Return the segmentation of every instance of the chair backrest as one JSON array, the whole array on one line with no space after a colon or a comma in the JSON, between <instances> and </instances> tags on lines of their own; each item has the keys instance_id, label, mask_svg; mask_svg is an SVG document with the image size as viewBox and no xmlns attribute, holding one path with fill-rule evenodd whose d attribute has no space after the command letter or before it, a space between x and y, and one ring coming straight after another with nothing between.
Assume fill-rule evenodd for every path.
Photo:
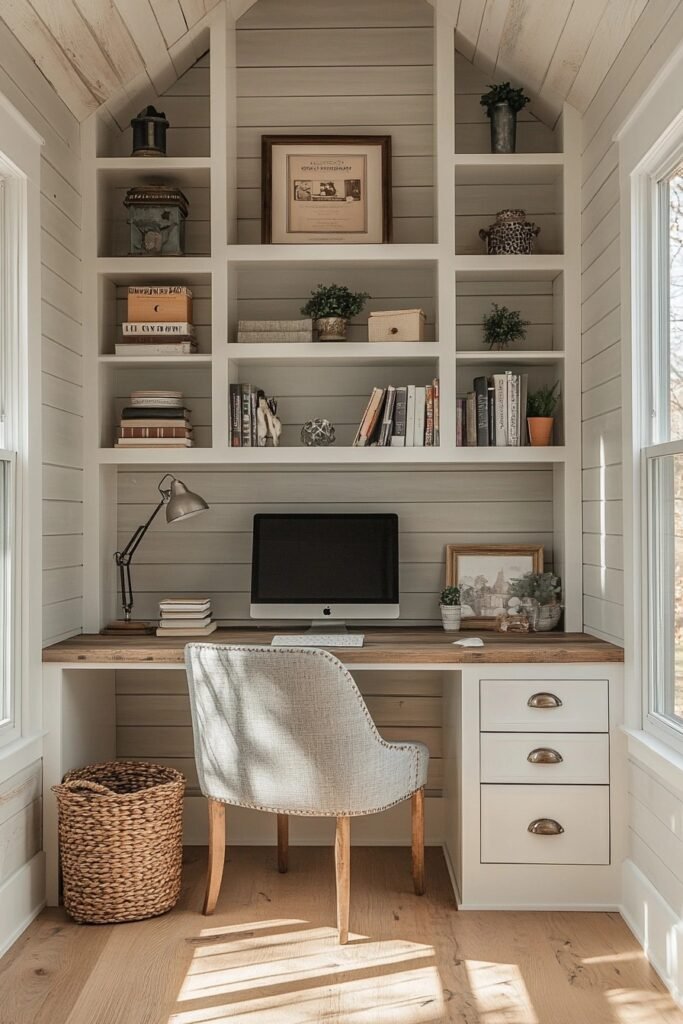
<instances>
[{"instance_id":1,"label":"chair backrest","mask_svg":"<svg viewBox=\"0 0 683 1024\"><path fill-rule=\"evenodd\" d=\"M383 804L382 795L388 762L393 762L394 748L381 739L354 680L336 658L324 650L191 644L186 647L186 662L191 702L196 761L201 789L206 796L229 803L285 813L327 815L358 813Z\"/></svg>"}]
</instances>

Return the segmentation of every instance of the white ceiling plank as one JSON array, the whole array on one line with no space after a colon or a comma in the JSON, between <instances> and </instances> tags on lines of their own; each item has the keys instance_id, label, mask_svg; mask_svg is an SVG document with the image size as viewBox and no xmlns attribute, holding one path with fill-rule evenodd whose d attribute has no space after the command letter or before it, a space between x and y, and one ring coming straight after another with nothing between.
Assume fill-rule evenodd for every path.
<instances>
[{"instance_id":1,"label":"white ceiling plank","mask_svg":"<svg viewBox=\"0 0 683 1024\"><path fill-rule=\"evenodd\" d=\"M471 61L475 53L486 4L486 0L461 0L456 28L456 46L460 53Z\"/></svg>"},{"instance_id":2,"label":"white ceiling plank","mask_svg":"<svg viewBox=\"0 0 683 1024\"><path fill-rule=\"evenodd\" d=\"M509 9L509 0L487 0L479 32L474 60L478 68L487 74L492 74L495 69L507 14Z\"/></svg>"},{"instance_id":3,"label":"white ceiling plank","mask_svg":"<svg viewBox=\"0 0 683 1024\"><path fill-rule=\"evenodd\" d=\"M567 98L570 103L583 113L591 102L646 5L649 0L609 0Z\"/></svg>"},{"instance_id":4,"label":"white ceiling plank","mask_svg":"<svg viewBox=\"0 0 683 1024\"><path fill-rule=\"evenodd\" d=\"M209 48L209 41L208 16L195 24L192 29L189 29L179 41L169 48L169 54L173 62L176 74L178 78L188 70Z\"/></svg>"},{"instance_id":5,"label":"white ceiling plank","mask_svg":"<svg viewBox=\"0 0 683 1024\"><path fill-rule=\"evenodd\" d=\"M103 53L72 0L51 0L44 2L33 0L33 6L68 58L76 72L100 101L104 101L110 94L121 86L121 81L104 53Z\"/></svg>"},{"instance_id":6,"label":"white ceiling plank","mask_svg":"<svg viewBox=\"0 0 683 1024\"><path fill-rule=\"evenodd\" d=\"M524 83L525 88L537 96L567 19L570 8L567 0L511 0L498 55L496 74L512 74Z\"/></svg>"},{"instance_id":7,"label":"white ceiling plank","mask_svg":"<svg viewBox=\"0 0 683 1024\"><path fill-rule=\"evenodd\" d=\"M169 55L164 37L148 0L114 0L115 5L134 39L157 93L163 93L176 79L176 73Z\"/></svg>"},{"instance_id":8,"label":"white ceiling plank","mask_svg":"<svg viewBox=\"0 0 683 1024\"><path fill-rule=\"evenodd\" d=\"M37 65L63 101L79 120L83 120L98 107L98 99L81 78L74 73L74 69L68 58L46 26L40 19L27 0L3 0L0 10L0 15L10 30L29 53Z\"/></svg>"},{"instance_id":9,"label":"white ceiling plank","mask_svg":"<svg viewBox=\"0 0 683 1024\"><path fill-rule=\"evenodd\" d=\"M180 0L181 9L188 28L192 28L198 21L212 10L221 0Z\"/></svg>"},{"instance_id":10,"label":"white ceiling plank","mask_svg":"<svg viewBox=\"0 0 683 1024\"><path fill-rule=\"evenodd\" d=\"M136 41L123 21L112 0L74 0L75 5L92 32L102 50L108 57L122 83L126 83L139 74L143 66L143 62L136 45Z\"/></svg>"},{"instance_id":11,"label":"white ceiling plank","mask_svg":"<svg viewBox=\"0 0 683 1024\"><path fill-rule=\"evenodd\" d=\"M608 0L574 0L573 4L540 90L552 103L555 99L560 104L569 94L606 6Z\"/></svg>"},{"instance_id":12,"label":"white ceiling plank","mask_svg":"<svg viewBox=\"0 0 683 1024\"><path fill-rule=\"evenodd\" d=\"M187 28L179 0L149 0L153 11L165 40L168 48L182 38Z\"/></svg>"}]
</instances>

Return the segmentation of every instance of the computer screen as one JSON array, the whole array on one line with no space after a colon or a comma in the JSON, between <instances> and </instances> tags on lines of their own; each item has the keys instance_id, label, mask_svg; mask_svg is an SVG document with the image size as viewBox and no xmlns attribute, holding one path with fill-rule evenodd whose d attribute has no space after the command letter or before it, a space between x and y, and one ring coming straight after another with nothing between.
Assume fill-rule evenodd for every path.
<instances>
[{"instance_id":1,"label":"computer screen","mask_svg":"<svg viewBox=\"0 0 683 1024\"><path fill-rule=\"evenodd\" d=\"M398 516L393 514L258 514L254 516L251 597L253 615L255 606L283 606L283 614L296 613L294 606L309 606L307 614L316 614L310 606L335 606L335 614L349 613L348 605L397 606L399 597L398 574Z\"/></svg>"}]
</instances>

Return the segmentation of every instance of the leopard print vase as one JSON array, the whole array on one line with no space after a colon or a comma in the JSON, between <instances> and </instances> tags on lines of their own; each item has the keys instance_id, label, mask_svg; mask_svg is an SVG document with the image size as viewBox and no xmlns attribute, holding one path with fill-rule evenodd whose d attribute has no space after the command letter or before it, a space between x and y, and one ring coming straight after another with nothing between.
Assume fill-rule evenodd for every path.
<instances>
[{"instance_id":1,"label":"leopard print vase","mask_svg":"<svg viewBox=\"0 0 683 1024\"><path fill-rule=\"evenodd\" d=\"M526 221L526 213L522 210L501 210L496 215L496 221L486 229L480 229L479 237L487 242L487 253L493 255L522 254L532 254L534 240L541 230L539 226Z\"/></svg>"}]
</instances>

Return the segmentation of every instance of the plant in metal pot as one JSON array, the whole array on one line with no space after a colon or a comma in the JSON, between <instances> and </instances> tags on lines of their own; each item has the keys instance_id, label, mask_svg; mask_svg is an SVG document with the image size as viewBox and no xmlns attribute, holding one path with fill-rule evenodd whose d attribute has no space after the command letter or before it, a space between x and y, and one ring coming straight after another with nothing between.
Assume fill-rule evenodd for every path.
<instances>
[{"instance_id":1,"label":"plant in metal pot","mask_svg":"<svg viewBox=\"0 0 683 1024\"><path fill-rule=\"evenodd\" d=\"M352 292L345 286L321 284L311 292L311 297L301 309L302 315L314 319L320 341L346 341L346 329L348 320L360 313L370 295L365 292Z\"/></svg>"},{"instance_id":2,"label":"plant in metal pot","mask_svg":"<svg viewBox=\"0 0 683 1024\"><path fill-rule=\"evenodd\" d=\"M492 303L492 311L484 316L482 322L484 339L484 343L488 345L490 350L505 350L509 344L519 340L523 340L526 336L526 329L530 323L522 318L520 313L505 306L500 306L496 303Z\"/></svg>"},{"instance_id":3,"label":"plant in metal pot","mask_svg":"<svg viewBox=\"0 0 683 1024\"><path fill-rule=\"evenodd\" d=\"M530 101L529 97L524 94L522 89L513 88L509 81L490 86L490 91L480 97L480 102L485 108L491 123L491 153L514 153L516 146L516 129L517 115Z\"/></svg>"},{"instance_id":4,"label":"plant in metal pot","mask_svg":"<svg viewBox=\"0 0 683 1024\"><path fill-rule=\"evenodd\" d=\"M551 442L555 411L560 397L558 381L550 387L541 387L536 391L529 394L527 401L527 421L530 444L534 446L549 446Z\"/></svg>"},{"instance_id":5,"label":"plant in metal pot","mask_svg":"<svg viewBox=\"0 0 683 1024\"><path fill-rule=\"evenodd\" d=\"M460 589L458 586L450 585L442 590L440 597L440 605L443 627L447 631L459 631L461 623Z\"/></svg>"},{"instance_id":6,"label":"plant in metal pot","mask_svg":"<svg viewBox=\"0 0 683 1024\"><path fill-rule=\"evenodd\" d=\"M510 595L519 599L522 609L528 614L532 629L539 631L547 631L556 627L559 622L562 608L561 602L562 590L561 578L550 572L536 573L530 572L523 576L510 581Z\"/></svg>"}]
</instances>

